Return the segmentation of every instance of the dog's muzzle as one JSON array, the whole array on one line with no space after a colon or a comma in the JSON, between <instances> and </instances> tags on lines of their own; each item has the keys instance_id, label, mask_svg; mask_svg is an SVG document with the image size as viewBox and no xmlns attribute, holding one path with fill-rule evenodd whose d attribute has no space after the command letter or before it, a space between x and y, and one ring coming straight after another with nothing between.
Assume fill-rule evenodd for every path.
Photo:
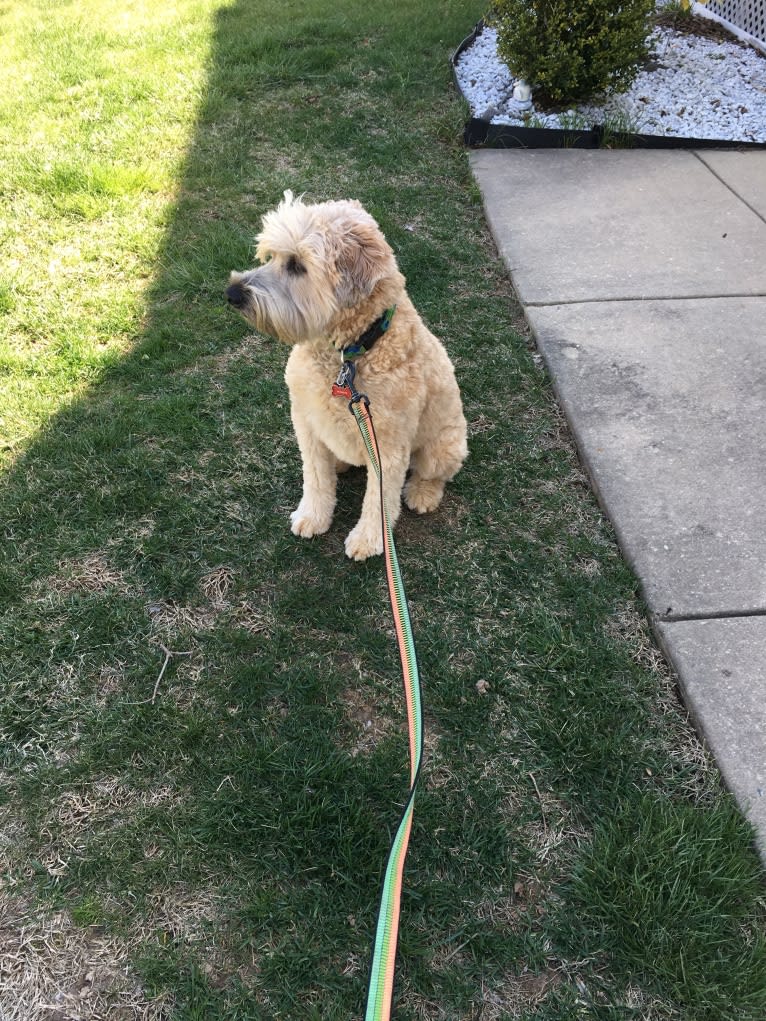
<instances>
[{"instance_id":1,"label":"dog's muzzle","mask_svg":"<svg viewBox=\"0 0 766 1021\"><path fill-rule=\"evenodd\" d=\"M245 290L241 283L234 283L229 286L226 291L226 298L230 304L237 308L242 308L246 301L246 295Z\"/></svg>"}]
</instances>

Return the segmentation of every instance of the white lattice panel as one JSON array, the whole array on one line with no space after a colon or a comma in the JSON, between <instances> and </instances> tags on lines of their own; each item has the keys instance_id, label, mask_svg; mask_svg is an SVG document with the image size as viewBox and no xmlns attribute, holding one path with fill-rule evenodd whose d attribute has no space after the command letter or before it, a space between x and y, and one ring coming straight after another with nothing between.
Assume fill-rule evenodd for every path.
<instances>
[{"instance_id":1,"label":"white lattice panel","mask_svg":"<svg viewBox=\"0 0 766 1021\"><path fill-rule=\"evenodd\" d=\"M766 45L766 0L709 0L705 7L695 4L695 9L702 14L708 13L728 27L741 37L748 37L753 41L759 43L759 48L763 49Z\"/></svg>"}]
</instances>

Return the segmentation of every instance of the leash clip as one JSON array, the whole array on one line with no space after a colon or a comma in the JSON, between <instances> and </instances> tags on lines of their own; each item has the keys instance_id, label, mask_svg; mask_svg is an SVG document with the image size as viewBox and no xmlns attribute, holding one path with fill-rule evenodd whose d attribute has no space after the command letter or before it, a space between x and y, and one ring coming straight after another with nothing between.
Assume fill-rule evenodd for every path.
<instances>
[{"instance_id":1,"label":"leash clip","mask_svg":"<svg viewBox=\"0 0 766 1021\"><path fill-rule=\"evenodd\" d=\"M356 372L355 364L351 361L343 361L339 372L335 382L332 386L331 392L332 396L343 397L350 399L354 397L355 391L353 388L353 384Z\"/></svg>"},{"instance_id":2,"label":"leash clip","mask_svg":"<svg viewBox=\"0 0 766 1021\"><path fill-rule=\"evenodd\" d=\"M343 359L337 378L331 389L331 396L336 397L342 397L349 401L349 410L354 415L354 405L361 402L368 408L370 403L366 394L361 394L354 388L354 381L356 373L356 366L354 361L346 358L346 348L341 354Z\"/></svg>"}]
</instances>

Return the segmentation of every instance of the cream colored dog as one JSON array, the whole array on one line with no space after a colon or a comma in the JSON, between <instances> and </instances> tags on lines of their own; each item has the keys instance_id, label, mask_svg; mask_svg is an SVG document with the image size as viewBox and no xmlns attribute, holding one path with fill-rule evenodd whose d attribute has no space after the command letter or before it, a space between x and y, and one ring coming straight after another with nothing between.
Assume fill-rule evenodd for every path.
<instances>
[{"instance_id":1,"label":"cream colored dog","mask_svg":"<svg viewBox=\"0 0 766 1021\"><path fill-rule=\"evenodd\" d=\"M466 425L453 367L440 341L426 328L408 297L395 257L374 219L355 201L331 201L308 206L287 191L278 208L265 215L255 254L263 265L249 272L232 272L226 298L259 330L293 346L284 372L291 398L291 415L303 463L303 496L291 519L293 533L306 538L325 532L331 524L336 498L337 473L349 465L367 465L366 450L346 397L332 395L344 353L355 358L355 389L368 395L381 457L385 504L392 526L400 514L402 488L406 505L419 514L434 510L440 503L446 482L457 473L467 454ZM379 488L375 472L370 468L360 519L344 542L347 555L359 561L383 551Z\"/></svg>"}]
</instances>

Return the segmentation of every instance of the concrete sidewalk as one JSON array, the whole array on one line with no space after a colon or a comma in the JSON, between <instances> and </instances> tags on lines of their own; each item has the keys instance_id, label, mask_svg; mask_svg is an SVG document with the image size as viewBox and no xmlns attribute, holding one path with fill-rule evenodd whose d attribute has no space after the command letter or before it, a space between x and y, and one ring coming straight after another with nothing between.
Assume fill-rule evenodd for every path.
<instances>
[{"instance_id":1,"label":"concrete sidewalk","mask_svg":"<svg viewBox=\"0 0 766 1021\"><path fill-rule=\"evenodd\" d=\"M614 525L624 554L638 575L659 640L678 675L683 695L729 786L756 829L761 854L766 860L766 152L607 151L563 150L510 151L484 150L471 153L471 167L483 194L487 216L601 504Z\"/></svg>"}]
</instances>

